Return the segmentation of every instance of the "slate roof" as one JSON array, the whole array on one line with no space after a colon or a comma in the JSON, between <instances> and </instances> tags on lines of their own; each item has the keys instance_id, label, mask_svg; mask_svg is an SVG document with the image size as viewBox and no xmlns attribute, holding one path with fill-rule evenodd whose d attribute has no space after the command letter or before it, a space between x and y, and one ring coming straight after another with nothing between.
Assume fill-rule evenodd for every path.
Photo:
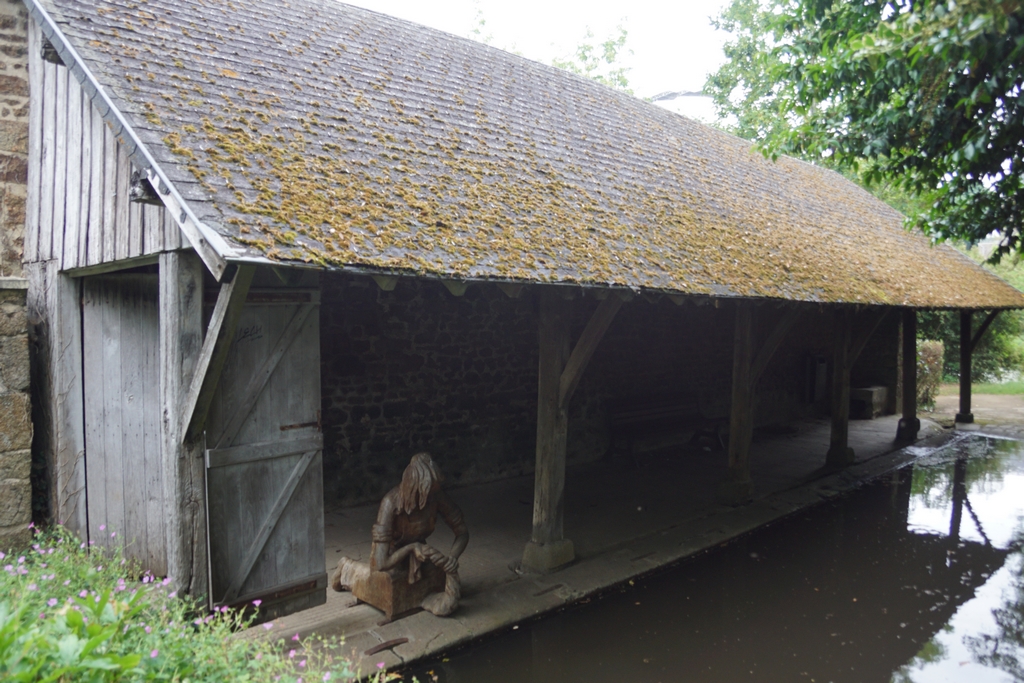
<instances>
[{"instance_id":1,"label":"slate roof","mask_svg":"<svg viewBox=\"0 0 1024 683\"><path fill-rule=\"evenodd\" d=\"M903 230L901 215L838 174L791 159L764 160L747 142L587 80L484 45L380 14L325 0L26 0L43 6L194 214L244 252L281 260L437 276L613 285L695 294L940 307L1024 307L1024 295L948 248Z\"/></svg>"}]
</instances>

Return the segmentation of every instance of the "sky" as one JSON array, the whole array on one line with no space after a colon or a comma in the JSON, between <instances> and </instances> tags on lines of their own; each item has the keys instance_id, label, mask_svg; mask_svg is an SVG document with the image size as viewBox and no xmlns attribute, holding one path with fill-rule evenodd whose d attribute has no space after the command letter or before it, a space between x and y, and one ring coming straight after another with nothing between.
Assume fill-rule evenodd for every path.
<instances>
[{"instance_id":1,"label":"sky","mask_svg":"<svg viewBox=\"0 0 1024 683\"><path fill-rule=\"evenodd\" d=\"M621 61L631 69L628 75L630 86L638 97L650 97L667 91L686 92L701 91L708 73L715 71L724 60L721 47L729 35L713 29L709 20L726 5L726 0L636 0L612 2L604 0L447 0L440 2L425 0L343 0L349 3L467 37L478 27L492 46L515 51L528 58L547 63L554 58L571 56L576 46L584 40L588 28L593 32L595 44L616 35L619 24L628 32L626 47L633 52ZM682 114L707 121L715 118L709 98L688 96L657 103Z\"/></svg>"}]
</instances>

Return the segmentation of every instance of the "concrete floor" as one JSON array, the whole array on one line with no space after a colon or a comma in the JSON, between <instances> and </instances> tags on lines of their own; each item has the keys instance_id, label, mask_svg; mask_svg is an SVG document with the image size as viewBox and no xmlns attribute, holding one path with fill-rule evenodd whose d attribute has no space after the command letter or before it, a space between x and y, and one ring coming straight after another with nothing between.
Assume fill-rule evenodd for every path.
<instances>
[{"instance_id":1,"label":"concrete floor","mask_svg":"<svg viewBox=\"0 0 1024 683\"><path fill-rule=\"evenodd\" d=\"M365 673L382 661L388 668L405 664L557 608L720 543L821 500L916 457L915 448L895 450L896 416L850 423L850 441L859 462L835 475L821 472L830 432L827 419L803 423L791 434L756 434L751 454L752 477L756 485L755 503L736 508L719 505L714 498L717 485L726 475L725 452L702 445L664 445L640 456L638 464L619 459L569 468L567 473L565 523L566 536L575 542L578 560L568 568L549 575L523 575L514 570L531 532L533 476L451 489L448 493L462 507L472 538L460 562L463 598L457 613L444 620L423 612L383 625L383 614L368 605L357 604L351 594L329 591L326 605L276 620L271 630L255 629L262 637L320 634L345 637L346 649ZM326 564L330 574L341 555L367 559L376 504L326 512ZM441 522L430 543L446 551L453 537ZM409 640L370 657L364 654L372 646L401 637ZM921 435L941 441L952 437L930 422Z\"/></svg>"}]
</instances>

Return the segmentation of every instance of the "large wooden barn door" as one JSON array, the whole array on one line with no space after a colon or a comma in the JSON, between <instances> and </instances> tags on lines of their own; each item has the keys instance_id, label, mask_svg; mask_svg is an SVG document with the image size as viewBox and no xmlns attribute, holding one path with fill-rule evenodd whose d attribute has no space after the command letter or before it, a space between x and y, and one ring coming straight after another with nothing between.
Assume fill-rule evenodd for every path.
<instances>
[{"instance_id":1,"label":"large wooden barn door","mask_svg":"<svg viewBox=\"0 0 1024 683\"><path fill-rule=\"evenodd\" d=\"M166 574L167 563L163 509L158 355L159 339L158 282L155 273L84 277L82 291L82 324L86 481L86 500L89 540L98 547L123 548L126 556L139 562L142 568L160 576Z\"/></svg>"},{"instance_id":2,"label":"large wooden barn door","mask_svg":"<svg viewBox=\"0 0 1024 683\"><path fill-rule=\"evenodd\" d=\"M235 337L214 396L207 424L207 485L212 601L218 605L232 605L262 599L262 615L271 617L325 603L327 579L324 544L320 407L319 296L317 292L252 290L241 314Z\"/></svg>"}]
</instances>

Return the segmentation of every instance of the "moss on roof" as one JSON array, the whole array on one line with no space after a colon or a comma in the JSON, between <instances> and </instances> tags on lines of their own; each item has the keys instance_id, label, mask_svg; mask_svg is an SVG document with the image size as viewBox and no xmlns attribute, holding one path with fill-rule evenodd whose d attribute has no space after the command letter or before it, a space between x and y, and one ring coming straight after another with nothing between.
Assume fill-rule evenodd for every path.
<instances>
[{"instance_id":1,"label":"moss on roof","mask_svg":"<svg viewBox=\"0 0 1024 683\"><path fill-rule=\"evenodd\" d=\"M933 247L924 236L904 231L900 214L836 173L787 158L772 162L755 153L747 142L583 79L480 44L396 19L326 0L42 0L198 216L235 243L275 259L458 277L615 285L699 294L934 307L1024 307L1022 294L946 246Z\"/></svg>"}]
</instances>

